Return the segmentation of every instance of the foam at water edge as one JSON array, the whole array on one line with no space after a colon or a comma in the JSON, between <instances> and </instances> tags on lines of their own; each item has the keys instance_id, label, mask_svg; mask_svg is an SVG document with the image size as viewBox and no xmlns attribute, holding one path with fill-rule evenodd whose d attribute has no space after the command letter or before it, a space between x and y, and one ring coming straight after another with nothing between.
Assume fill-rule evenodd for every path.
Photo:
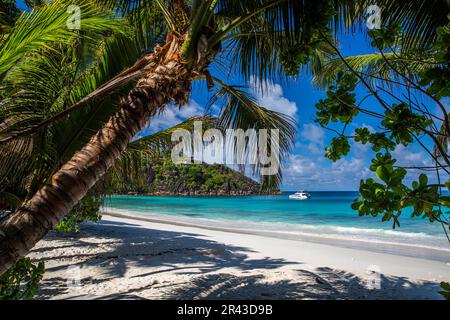
<instances>
[{"instance_id":1,"label":"foam at water edge","mask_svg":"<svg viewBox=\"0 0 450 320\"><path fill-rule=\"evenodd\" d=\"M382 229L377 229L349 227L326 225L328 226L318 226L302 224L296 224L280 222L258 222L241 219L236 219L232 220L216 218L216 219L200 217L193 218L158 214L151 212L144 212L122 209L108 208L105 212L113 212L130 216L142 216L168 222L180 222L188 224L193 224L193 226L216 227L231 229L252 233L274 232L279 234L283 234L341 240L347 240L378 244L393 245L431 249L450 252L450 248L447 249L444 245L449 246L446 238L423 233L398 231Z\"/></svg>"}]
</instances>

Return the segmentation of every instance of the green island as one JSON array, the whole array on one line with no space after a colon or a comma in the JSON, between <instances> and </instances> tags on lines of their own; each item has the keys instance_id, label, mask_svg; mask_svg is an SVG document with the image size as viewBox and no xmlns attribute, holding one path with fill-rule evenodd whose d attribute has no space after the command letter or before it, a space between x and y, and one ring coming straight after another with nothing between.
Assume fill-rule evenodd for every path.
<instances>
[{"instance_id":1,"label":"green island","mask_svg":"<svg viewBox=\"0 0 450 320\"><path fill-rule=\"evenodd\" d=\"M153 160L143 169L139 179L130 178L113 181L113 194L132 195L177 196L224 196L243 195L266 194L279 194L279 191L263 192L259 183L248 177L244 174L234 170L224 165L218 164L197 163L191 164L174 164L168 155L164 155Z\"/></svg>"},{"instance_id":2,"label":"green island","mask_svg":"<svg viewBox=\"0 0 450 320\"><path fill-rule=\"evenodd\" d=\"M164 300L258 300L275 299L362 300L450 299L450 0L0 0L0 300L131 299ZM208 160L182 164L173 163L172 155L183 145L183 157L199 158L200 147L211 156ZM224 152L227 164L210 159ZM188 307L179 309L178 316L193 315Z\"/></svg>"}]
</instances>

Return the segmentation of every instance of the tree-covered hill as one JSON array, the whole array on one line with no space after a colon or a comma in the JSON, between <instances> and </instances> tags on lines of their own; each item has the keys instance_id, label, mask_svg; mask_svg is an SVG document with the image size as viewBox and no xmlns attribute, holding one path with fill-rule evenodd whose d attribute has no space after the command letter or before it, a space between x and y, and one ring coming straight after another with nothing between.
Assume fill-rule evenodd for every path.
<instances>
[{"instance_id":1,"label":"tree-covered hill","mask_svg":"<svg viewBox=\"0 0 450 320\"><path fill-rule=\"evenodd\" d=\"M130 178L125 180L114 181L114 193L119 194L171 195L183 195L187 196L200 195L205 196L209 195L213 196L218 195L247 195L260 193L260 184L240 173L224 165L216 164L211 165L204 163L184 164L176 165L166 156L157 159L147 166L144 170L139 181Z\"/></svg>"}]
</instances>

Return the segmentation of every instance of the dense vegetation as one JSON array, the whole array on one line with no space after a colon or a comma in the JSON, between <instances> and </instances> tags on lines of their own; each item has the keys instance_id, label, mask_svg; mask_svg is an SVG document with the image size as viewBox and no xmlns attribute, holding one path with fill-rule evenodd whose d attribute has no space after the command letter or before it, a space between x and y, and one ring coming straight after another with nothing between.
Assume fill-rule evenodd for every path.
<instances>
[{"instance_id":1,"label":"dense vegetation","mask_svg":"<svg viewBox=\"0 0 450 320\"><path fill-rule=\"evenodd\" d=\"M44 263L33 264L30 259L25 257L20 259L15 265L4 274L0 276L0 300L28 300L33 298L38 289L38 285L42 278L44 273Z\"/></svg>"},{"instance_id":2,"label":"dense vegetation","mask_svg":"<svg viewBox=\"0 0 450 320\"><path fill-rule=\"evenodd\" d=\"M224 165L215 164L211 165L203 163L198 163L186 165L181 164L175 165L168 156L163 156L153 160L149 164L143 171L140 180L132 179L128 179L114 182L113 192L121 194L127 194L131 193L161 195L242 195L260 193L260 185L251 179L240 173L235 171Z\"/></svg>"},{"instance_id":3,"label":"dense vegetation","mask_svg":"<svg viewBox=\"0 0 450 320\"><path fill-rule=\"evenodd\" d=\"M377 0L382 9L384 29L371 32L377 53L360 57L344 57L337 47L333 32L343 25L350 26L358 22L370 1L213 0L197 1L167 0L138 0L133 7L125 0L85 0L25 1L33 12L19 13L13 0L0 1L0 208L14 212L0 223L0 238L0 280L13 286L5 292L8 297L29 297L30 290L17 294L17 279L28 281L33 289L42 269L22 259L8 271L18 257L24 255L53 227L65 230L76 229L79 221L97 218L100 197L111 189L111 181L122 181L121 190L126 191L122 183L128 179L139 185L132 173L141 173L147 164L147 155L166 151L168 132L128 144L149 118L161 111L169 101L182 106L188 102L193 81L205 81L211 93L211 105L220 105L216 125L222 128L280 129L282 157L287 155L295 138L295 122L285 115L262 108L245 88L227 83L214 76L236 73L243 79L273 80L276 76L295 75L306 70L315 74L319 83L327 88L327 97L317 104L317 122L337 133L325 155L334 162L349 153L351 139L371 146L376 155L371 168L378 178L361 181L360 197L353 206L360 214L378 216L398 227L403 209L412 206L415 215L441 225L448 231L450 199L442 194L450 185L441 179L441 173L449 173L450 161L447 148L450 135L449 116L443 102L449 95L449 27L446 19L449 9L448 1ZM248 188L228 179L222 168L215 166L174 167L164 162L153 165L149 193L161 187L186 193L196 189L207 192ZM423 146L434 163L429 167L399 168L391 154L396 145L407 146L413 142L423 143L426 139L434 143L435 151ZM360 112L380 118L380 127L374 133L363 127L349 134L349 125ZM82 7L82 31L67 30L67 5L73 3ZM411 169L437 172L439 183L430 183L426 174L419 174L411 187L405 183L406 172ZM357 101L355 89L362 85L375 103L370 109L361 108L362 101ZM262 179L263 188L275 187L281 182L281 173ZM436 115L420 102L424 96L440 107ZM399 86L404 94L399 96L391 89ZM120 124L102 129L111 121ZM138 74L130 77L129 67ZM182 177L178 182L175 173Z\"/></svg>"},{"instance_id":4,"label":"dense vegetation","mask_svg":"<svg viewBox=\"0 0 450 320\"><path fill-rule=\"evenodd\" d=\"M375 53L345 58L337 46L330 42L335 52L336 58L328 63L319 74L319 81L327 78L332 83L327 90L327 97L316 104L317 112L316 122L322 126L335 132L336 136L326 150L325 156L335 162L349 154L351 148L350 141L370 146L374 154L370 168L374 177L360 181L360 197L354 201L352 208L362 216L381 217L382 221L391 223L394 229L400 227L402 218L408 213L409 218L421 218L425 221L440 224L450 244L450 198L447 193L450 188L450 157L448 150L450 139L450 115L448 108L450 93L450 13L446 22L437 28L432 37L424 38L418 35L414 38L397 22L387 20L380 29L369 31ZM394 151L399 147L407 147L414 143L418 144L429 157L428 164L402 165L395 157ZM357 123L357 118L360 113L376 119L377 125L369 128L366 126L358 127L351 132L348 125ZM448 283L442 283L442 295L449 299L450 287ZM365 95L358 100L356 89L362 89ZM410 184L408 178L415 179ZM364 102L372 98L370 103Z\"/></svg>"},{"instance_id":5,"label":"dense vegetation","mask_svg":"<svg viewBox=\"0 0 450 320\"><path fill-rule=\"evenodd\" d=\"M399 25L393 24L368 33L373 39L372 45L379 53L365 62L361 59L358 67L352 66L349 59L344 58L338 48L334 46L338 58L334 62L335 69L334 84L328 87L326 99L320 100L317 104L317 122L324 127L332 129L336 134L326 152L325 156L333 161L339 160L350 152L350 140L369 146L375 154L370 167L377 179L370 178L360 182L360 198L355 201L352 207L362 215L381 216L382 220L392 222L393 228L400 227L400 218L405 208L412 208L412 217L420 217L432 223L440 223L449 241L450 218L449 214L450 200L442 191L450 188L449 174L450 158L448 151L450 132L449 114L445 106L446 100L450 95L450 49L450 21L446 25L438 28L436 40L431 47L409 49L402 40L406 37ZM393 153L398 146L406 147L413 143L418 143L430 157L430 165L409 167L398 165ZM377 129L362 126L349 133L349 126L361 112L378 120ZM359 86L367 92L365 98L358 101L355 91ZM408 173L417 177L411 186L407 182ZM373 98L373 102L364 104L364 99ZM430 144L434 145L434 150L426 145Z\"/></svg>"}]
</instances>

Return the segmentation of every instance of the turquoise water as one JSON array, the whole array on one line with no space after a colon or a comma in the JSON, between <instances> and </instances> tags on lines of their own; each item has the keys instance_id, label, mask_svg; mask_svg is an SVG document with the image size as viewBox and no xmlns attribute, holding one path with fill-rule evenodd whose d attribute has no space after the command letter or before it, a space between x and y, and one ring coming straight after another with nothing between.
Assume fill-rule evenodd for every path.
<instances>
[{"instance_id":1,"label":"turquoise water","mask_svg":"<svg viewBox=\"0 0 450 320\"><path fill-rule=\"evenodd\" d=\"M412 219L409 215L404 214L401 219L401 227L393 230L391 222L380 222L381 218L361 217L350 206L354 199L358 197L358 192L311 192L312 199L303 201L295 201L288 198L289 193L273 196L217 197L171 197L115 196L108 198L106 209L116 212L129 214L164 217L179 221L187 221L199 224L218 224L222 226L250 229L277 231L292 233L330 236L371 241L398 242L417 245L445 248L450 247L445 238L442 226L438 224L432 224L419 218Z\"/></svg>"}]
</instances>

